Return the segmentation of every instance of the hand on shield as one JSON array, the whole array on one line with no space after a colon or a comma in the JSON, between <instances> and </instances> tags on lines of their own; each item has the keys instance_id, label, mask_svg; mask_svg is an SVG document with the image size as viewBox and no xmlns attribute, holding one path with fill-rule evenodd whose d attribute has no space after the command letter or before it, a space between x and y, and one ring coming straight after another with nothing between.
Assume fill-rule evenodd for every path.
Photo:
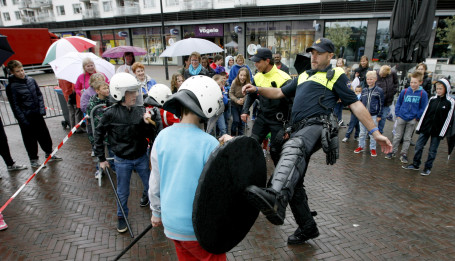
<instances>
[{"instance_id":1,"label":"hand on shield","mask_svg":"<svg viewBox=\"0 0 455 261\"><path fill-rule=\"evenodd\" d=\"M233 137L227 134L225 134L219 138L219 142L222 144L223 144L229 140L233 138Z\"/></svg>"}]
</instances>

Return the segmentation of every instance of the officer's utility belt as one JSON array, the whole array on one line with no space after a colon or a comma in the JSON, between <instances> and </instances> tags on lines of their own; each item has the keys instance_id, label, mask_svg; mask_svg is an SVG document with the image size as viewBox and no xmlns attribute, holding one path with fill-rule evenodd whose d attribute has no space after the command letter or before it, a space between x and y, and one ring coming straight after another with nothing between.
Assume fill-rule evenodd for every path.
<instances>
[{"instance_id":1,"label":"officer's utility belt","mask_svg":"<svg viewBox=\"0 0 455 261\"><path fill-rule=\"evenodd\" d=\"M295 132L303 128L304 127L314 125L322 125L322 120L321 116L316 116L314 117L306 118L298 122L293 124L290 128L290 133Z\"/></svg>"}]
</instances>

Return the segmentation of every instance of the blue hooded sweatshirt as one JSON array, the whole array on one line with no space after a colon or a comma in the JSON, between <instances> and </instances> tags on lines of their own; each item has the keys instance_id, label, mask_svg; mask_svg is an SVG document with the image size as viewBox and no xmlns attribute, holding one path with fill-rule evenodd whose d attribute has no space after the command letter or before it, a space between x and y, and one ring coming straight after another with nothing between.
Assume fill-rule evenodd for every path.
<instances>
[{"instance_id":1,"label":"blue hooded sweatshirt","mask_svg":"<svg viewBox=\"0 0 455 261\"><path fill-rule=\"evenodd\" d=\"M406 89L402 90L398 98L397 102L395 106L395 112L396 116L401 118L406 121L409 121L415 119L419 121L425 109L428 102L428 96L426 92L420 87L415 92L410 86Z\"/></svg>"}]
</instances>

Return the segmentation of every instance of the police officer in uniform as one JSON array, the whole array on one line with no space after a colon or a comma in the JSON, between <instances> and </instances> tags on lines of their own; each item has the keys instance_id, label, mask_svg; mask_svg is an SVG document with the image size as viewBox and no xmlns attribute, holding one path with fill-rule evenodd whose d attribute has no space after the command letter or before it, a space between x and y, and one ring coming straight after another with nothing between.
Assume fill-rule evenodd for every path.
<instances>
[{"instance_id":1,"label":"police officer in uniform","mask_svg":"<svg viewBox=\"0 0 455 261\"><path fill-rule=\"evenodd\" d=\"M289 100L284 96L276 100L269 99L257 94L257 92L253 92L246 95L245 102L242 111L241 117L242 121L247 122L249 110L255 99L259 99L260 103L260 108L252 130L252 136L260 145L269 132L271 132L271 147L270 149L271 157L275 165L277 164L280 156L279 154L281 150L281 139L276 139L278 132L284 128L284 124L288 117L289 109ZM272 89L276 89L281 87L287 82L291 80L290 76L286 73L280 70L274 65L272 53L268 48L259 48L254 56L249 59L254 62L258 72L254 77L254 81L257 86L266 87Z\"/></svg>"},{"instance_id":2,"label":"police officer in uniform","mask_svg":"<svg viewBox=\"0 0 455 261\"><path fill-rule=\"evenodd\" d=\"M317 40L306 51L311 53L311 69L304 72L296 79L281 88L264 88L246 84L243 88L244 93L256 93L271 99L281 99L285 97L295 97L292 109L291 121L292 127L289 131L290 137L283 146L280 159L267 188L261 188L254 186L247 187L248 201L262 212L270 222L276 225L280 225L284 222L286 207L289 204L299 228L288 239L288 244L301 244L308 240L319 236L319 232L310 210L303 183L309 160L311 155L322 147L327 155L327 164L334 164L337 157L337 135L331 136L329 132L336 124L336 116L333 125L328 121L333 113L333 108L340 97L344 105L349 106L352 111L366 127L381 146L384 154L391 151L392 145L388 139L379 132L366 109L353 92L346 87L348 79L342 68L332 68L330 62L335 49L333 43L328 39L322 38Z\"/></svg>"}]
</instances>

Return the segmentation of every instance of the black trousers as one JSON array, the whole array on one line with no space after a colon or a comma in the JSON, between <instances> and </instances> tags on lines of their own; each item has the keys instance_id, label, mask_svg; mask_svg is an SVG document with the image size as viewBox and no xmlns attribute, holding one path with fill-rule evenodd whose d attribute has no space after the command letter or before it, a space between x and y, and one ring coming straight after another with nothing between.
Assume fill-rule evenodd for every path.
<instances>
[{"instance_id":1,"label":"black trousers","mask_svg":"<svg viewBox=\"0 0 455 261\"><path fill-rule=\"evenodd\" d=\"M265 117L263 114L259 113L254 123L251 137L255 139L260 145L270 131L271 135L271 139L270 149L271 157L275 165L277 164L279 159L282 145L281 142L276 142L276 137L278 132L284 128L283 123L276 120L272 120Z\"/></svg>"},{"instance_id":2,"label":"black trousers","mask_svg":"<svg viewBox=\"0 0 455 261\"><path fill-rule=\"evenodd\" d=\"M0 120L0 154L5 162L5 163L7 166L11 166L15 163L14 162L11 156L7 140L7 138L2 121Z\"/></svg>"},{"instance_id":3,"label":"black trousers","mask_svg":"<svg viewBox=\"0 0 455 261\"><path fill-rule=\"evenodd\" d=\"M25 147L30 160L34 160L38 159L38 143L47 156L52 153L52 140L50 136L49 131L43 117L40 115L36 115L28 118L29 123L28 125L19 123L19 127L20 127L24 144Z\"/></svg>"}]
</instances>

